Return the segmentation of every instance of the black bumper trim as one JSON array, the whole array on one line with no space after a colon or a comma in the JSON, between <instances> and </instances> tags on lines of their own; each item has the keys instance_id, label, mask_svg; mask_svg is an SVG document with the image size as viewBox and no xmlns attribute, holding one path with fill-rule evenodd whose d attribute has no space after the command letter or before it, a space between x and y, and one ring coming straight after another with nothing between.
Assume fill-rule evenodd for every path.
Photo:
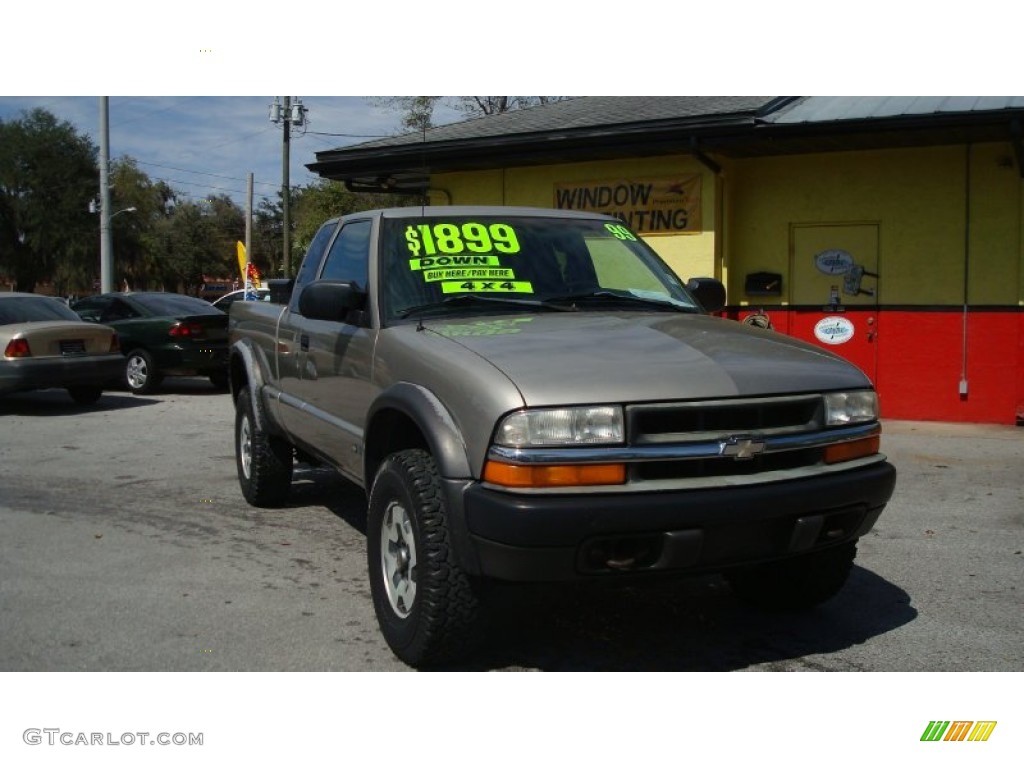
<instances>
[{"instance_id":1,"label":"black bumper trim","mask_svg":"<svg viewBox=\"0 0 1024 768\"><path fill-rule=\"evenodd\" d=\"M462 510L480 573L491 577L519 581L576 579L603 572L595 564L594 549L602 558L604 549L636 541L638 551L654 547L645 566L622 571L693 570L719 570L746 563L788 556L860 537L872 527L893 493L896 473L892 464L883 463L814 478L759 485L636 494L526 496L497 492L475 484L465 487Z\"/></svg>"}]
</instances>

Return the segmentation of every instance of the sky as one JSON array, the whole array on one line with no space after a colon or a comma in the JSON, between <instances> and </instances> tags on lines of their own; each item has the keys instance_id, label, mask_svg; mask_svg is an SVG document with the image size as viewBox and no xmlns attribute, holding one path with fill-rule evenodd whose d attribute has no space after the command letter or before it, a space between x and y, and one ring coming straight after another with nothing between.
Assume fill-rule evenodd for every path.
<instances>
[{"instance_id":1,"label":"sky","mask_svg":"<svg viewBox=\"0 0 1024 768\"><path fill-rule=\"evenodd\" d=\"M214 195L228 195L245 209L248 173L253 173L253 207L258 208L262 198L276 200L282 184L283 126L269 121L269 109L275 96L110 96L108 104L111 161L129 155L153 181L163 180L195 203ZM401 112L369 97L299 96L307 110L305 127L291 129L289 183L299 187L319 179L305 167L316 160L315 153L401 132ZM100 145L100 98L96 96L4 96L0 90L0 121L18 119L23 112L37 107L48 110ZM465 118L461 113L443 107L435 111L438 124ZM112 191L113 205L117 206L116 190Z\"/></svg>"},{"instance_id":2,"label":"sky","mask_svg":"<svg viewBox=\"0 0 1024 768\"><path fill-rule=\"evenodd\" d=\"M682 6L636 13L621 5L594 0L584 13L542 0L517 0L513 13L496 5L487 16L453 0L437 0L430 4L391 0L386 7L348 4L343 10L290 16L286 7L276 15L258 5L178 0L171 6L100 0L87 4L56 0L45 4L21 3L4 10L5 39L0 49L0 120L16 119L25 108L44 107L99 143L99 95L109 94L111 159L131 155L151 179L162 179L193 200L226 193L244 207L247 175L254 173L254 207L264 198L275 199L282 180L282 127L268 120L273 94L297 93L308 109L308 128L292 132L289 183L301 186L317 179L304 167L321 151L400 132L400 113L381 105L374 96L422 93L523 93L577 95L827 95L941 94L1002 95L1019 91L1016 25L988 22L1006 14L998 0L974 0L972 15L934 13L924 23L913 3L904 8L887 0L861 0L857 14L831 10L809 0L730 0L728 24L702 20ZM434 113L438 124L464 118L443 108Z\"/></svg>"}]
</instances>

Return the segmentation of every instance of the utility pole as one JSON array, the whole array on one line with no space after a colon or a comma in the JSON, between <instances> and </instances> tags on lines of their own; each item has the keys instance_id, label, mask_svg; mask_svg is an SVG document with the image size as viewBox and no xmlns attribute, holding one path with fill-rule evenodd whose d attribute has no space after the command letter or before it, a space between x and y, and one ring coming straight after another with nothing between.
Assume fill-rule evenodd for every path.
<instances>
[{"instance_id":1,"label":"utility pole","mask_svg":"<svg viewBox=\"0 0 1024 768\"><path fill-rule=\"evenodd\" d=\"M284 96L283 105L277 96L270 108L270 120L275 124L283 122L282 179L283 258L282 266L283 276L287 278L291 276L290 249L290 185L289 178L291 125L303 126L306 109L297 96L293 105L291 96Z\"/></svg>"},{"instance_id":2,"label":"utility pole","mask_svg":"<svg viewBox=\"0 0 1024 768\"><path fill-rule=\"evenodd\" d=\"M253 195L254 175L251 171L248 175L247 192L247 202L245 226L245 266L243 276L243 288L247 291L244 295L248 300L249 276L249 266L252 260L251 250L252 228L252 217Z\"/></svg>"},{"instance_id":3,"label":"utility pole","mask_svg":"<svg viewBox=\"0 0 1024 768\"><path fill-rule=\"evenodd\" d=\"M102 294L113 290L113 263L110 222L111 216L111 202L109 182L109 138L108 97L100 97L100 257L100 286Z\"/></svg>"}]
</instances>

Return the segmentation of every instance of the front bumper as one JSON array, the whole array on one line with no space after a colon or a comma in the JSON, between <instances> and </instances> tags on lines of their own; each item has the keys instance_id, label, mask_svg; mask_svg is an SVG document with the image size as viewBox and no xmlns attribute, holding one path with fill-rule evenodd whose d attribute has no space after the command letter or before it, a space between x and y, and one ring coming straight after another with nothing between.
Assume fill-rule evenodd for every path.
<instances>
[{"instance_id":1,"label":"front bumper","mask_svg":"<svg viewBox=\"0 0 1024 768\"><path fill-rule=\"evenodd\" d=\"M859 538L872 528L894 491L896 472L892 464L882 462L846 471L806 478L751 485L641 493L532 495L505 493L474 484L463 487L459 507L472 554L468 566L483 575L509 581L564 581L612 574L669 571L717 571L756 562L787 557Z\"/></svg>"}]
</instances>

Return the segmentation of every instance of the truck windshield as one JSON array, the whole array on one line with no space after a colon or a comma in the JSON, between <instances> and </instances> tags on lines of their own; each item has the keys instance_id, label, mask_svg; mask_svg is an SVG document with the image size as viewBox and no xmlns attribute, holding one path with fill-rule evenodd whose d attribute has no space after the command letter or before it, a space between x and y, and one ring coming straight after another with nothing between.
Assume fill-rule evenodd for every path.
<instances>
[{"instance_id":1,"label":"truck windshield","mask_svg":"<svg viewBox=\"0 0 1024 768\"><path fill-rule=\"evenodd\" d=\"M384 218L381 226L382 295L386 323L424 312L492 312L535 310L548 304L580 309L613 307L639 311L699 311L699 306L668 267L637 235L620 223L602 219L512 216L432 216L422 217ZM451 300L473 296L490 299L486 301Z\"/></svg>"}]
</instances>

